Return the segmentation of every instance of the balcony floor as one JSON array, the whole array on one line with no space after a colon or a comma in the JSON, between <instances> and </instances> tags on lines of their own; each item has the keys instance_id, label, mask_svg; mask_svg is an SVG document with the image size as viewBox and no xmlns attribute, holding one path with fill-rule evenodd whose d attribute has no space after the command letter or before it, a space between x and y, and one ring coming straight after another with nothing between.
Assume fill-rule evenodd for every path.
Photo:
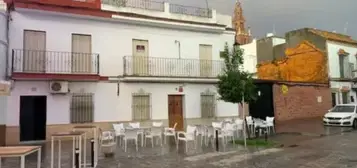
<instances>
[{"instance_id":1,"label":"balcony floor","mask_svg":"<svg viewBox=\"0 0 357 168\"><path fill-rule=\"evenodd\" d=\"M47 73L29 73L13 72L11 78L15 80L60 80L79 81L93 81L108 80L108 77L101 76L96 74L67 74Z\"/></svg>"}]
</instances>

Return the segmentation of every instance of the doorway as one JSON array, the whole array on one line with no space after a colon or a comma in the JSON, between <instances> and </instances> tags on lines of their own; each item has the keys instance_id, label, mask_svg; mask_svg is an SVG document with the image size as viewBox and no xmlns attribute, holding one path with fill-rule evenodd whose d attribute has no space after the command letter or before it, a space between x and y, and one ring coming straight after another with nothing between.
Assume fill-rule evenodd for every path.
<instances>
[{"instance_id":1,"label":"doorway","mask_svg":"<svg viewBox=\"0 0 357 168\"><path fill-rule=\"evenodd\" d=\"M256 118L260 118L265 120L267 116L270 117L274 117L274 113L273 94L273 85L270 83L256 83L257 90L260 91L260 96L258 96L256 101L249 104L249 112L252 117Z\"/></svg>"},{"instance_id":2,"label":"doorway","mask_svg":"<svg viewBox=\"0 0 357 168\"><path fill-rule=\"evenodd\" d=\"M46 139L46 130L47 98L46 96L20 96L20 142L37 141L41 141Z\"/></svg>"},{"instance_id":3,"label":"doorway","mask_svg":"<svg viewBox=\"0 0 357 168\"><path fill-rule=\"evenodd\" d=\"M169 95L168 98L168 109L169 123L169 127L172 128L177 122L176 131L183 131L184 126L183 109L183 96L181 95Z\"/></svg>"}]
</instances>

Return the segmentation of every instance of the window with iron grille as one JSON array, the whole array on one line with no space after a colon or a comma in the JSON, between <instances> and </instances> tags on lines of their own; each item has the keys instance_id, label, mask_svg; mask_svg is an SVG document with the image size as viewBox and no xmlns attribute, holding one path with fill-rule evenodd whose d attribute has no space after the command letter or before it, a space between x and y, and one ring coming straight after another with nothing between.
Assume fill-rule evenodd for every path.
<instances>
[{"instance_id":1,"label":"window with iron grille","mask_svg":"<svg viewBox=\"0 0 357 168\"><path fill-rule=\"evenodd\" d=\"M215 95L211 93L201 93L201 117L204 118L211 118L215 117L216 106L216 102Z\"/></svg>"},{"instance_id":2,"label":"window with iron grille","mask_svg":"<svg viewBox=\"0 0 357 168\"><path fill-rule=\"evenodd\" d=\"M151 116L150 110L151 108L150 94L146 93L135 93L137 94L133 94L132 101L132 119L134 120L141 121L146 120L150 120Z\"/></svg>"},{"instance_id":3,"label":"window with iron grille","mask_svg":"<svg viewBox=\"0 0 357 168\"><path fill-rule=\"evenodd\" d=\"M91 93L74 93L71 98L70 110L71 116L70 121L71 119L71 123L90 123L94 121L94 107L93 94Z\"/></svg>"}]
</instances>

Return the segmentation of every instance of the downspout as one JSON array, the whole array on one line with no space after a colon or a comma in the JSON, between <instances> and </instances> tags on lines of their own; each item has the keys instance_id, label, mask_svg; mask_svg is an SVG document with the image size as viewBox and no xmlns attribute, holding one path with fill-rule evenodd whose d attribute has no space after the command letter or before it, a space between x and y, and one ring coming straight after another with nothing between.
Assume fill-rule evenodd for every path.
<instances>
[{"instance_id":1,"label":"downspout","mask_svg":"<svg viewBox=\"0 0 357 168\"><path fill-rule=\"evenodd\" d=\"M9 56L10 58L9 52L10 50L9 45L10 33L9 35L10 25L11 17L10 12L10 8L9 6L7 7L6 16L5 16L7 21L6 22L6 48L5 52L6 50L5 59L6 63L5 66L6 70L5 68L5 76L6 80L9 80L10 76L9 75Z\"/></svg>"},{"instance_id":2,"label":"downspout","mask_svg":"<svg viewBox=\"0 0 357 168\"><path fill-rule=\"evenodd\" d=\"M175 39L175 43L179 44L178 45L178 51L179 59L181 59L181 50L180 41L176 40Z\"/></svg>"}]
</instances>

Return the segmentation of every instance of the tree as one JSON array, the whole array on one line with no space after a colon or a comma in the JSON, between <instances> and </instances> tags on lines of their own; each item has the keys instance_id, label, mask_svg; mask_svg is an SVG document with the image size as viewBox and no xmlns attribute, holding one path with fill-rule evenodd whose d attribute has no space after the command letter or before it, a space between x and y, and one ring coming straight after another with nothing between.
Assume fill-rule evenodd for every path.
<instances>
[{"instance_id":1,"label":"tree","mask_svg":"<svg viewBox=\"0 0 357 168\"><path fill-rule=\"evenodd\" d=\"M221 55L224 59L225 66L223 74L218 76L219 80L217 88L221 100L232 103L239 104L243 105L243 103L247 103L255 101L257 97L256 87L253 82L252 74L246 71L244 71L243 66L244 60L243 56L244 52L239 46L233 46L233 50L229 50L228 44L226 42L224 50ZM249 131L247 128L248 134L249 138ZM245 123L245 127L247 127Z\"/></svg>"}]
</instances>

